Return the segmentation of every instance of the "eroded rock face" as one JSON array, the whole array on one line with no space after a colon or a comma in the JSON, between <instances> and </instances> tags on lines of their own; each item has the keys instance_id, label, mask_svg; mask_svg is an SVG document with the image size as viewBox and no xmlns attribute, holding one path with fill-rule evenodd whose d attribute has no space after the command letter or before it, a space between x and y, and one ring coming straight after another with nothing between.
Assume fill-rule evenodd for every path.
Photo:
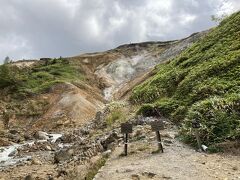
<instances>
[{"instance_id":1,"label":"eroded rock face","mask_svg":"<svg viewBox=\"0 0 240 180\"><path fill-rule=\"evenodd\" d=\"M96 69L95 73L98 78L102 80L106 85L103 91L106 100L112 100L117 92L122 89L127 89L126 86L131 86L131 84L127 84L130 82L146 73L158 64L164 62L173 58L180 54L184 50L207 33L207 31L199 33L196 33L184 39L175 41L161 42L150 42L135 44L125 45L118 47L119 51L124 50L127 52L132 51L135 53L124 54L123 52L122 56L109 63L106 65L99 65ZM138 80L141 81L141 78Z\"/></svg>"}]
</instances>

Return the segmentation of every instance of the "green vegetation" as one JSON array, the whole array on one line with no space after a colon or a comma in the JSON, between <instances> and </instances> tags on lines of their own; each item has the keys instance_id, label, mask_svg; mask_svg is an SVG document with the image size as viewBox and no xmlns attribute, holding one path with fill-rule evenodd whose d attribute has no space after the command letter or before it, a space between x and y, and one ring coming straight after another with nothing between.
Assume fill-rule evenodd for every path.
<instances>
[{"instance_id":1,"label":"green vegetation","mask_svg":"<svg viewBox=\"0 0 240 180\"><path fill-rule=\"evenodd\" d=\"M25 68L21 69L16 67L9 64L0 66L0 88L5 88L7 87L11 89L11 92L18 96L23 96L36 94L41 93L48 89L53 85L62 82L70 82L74 81L83 80L83 76L80 69L78 69L66 59L53 59L44 62L40 62L32 68Z\"/></svg>"},{"instance_id":2,"label":"green vegetation","mask_svg":"<svg viewBox=\"0 0 240 180\"><path fill-rule=\"evenodd\" d=\"M125 122L127 117L127 111L125 107L124 108L124 104L121 104L119 103L114 102L110 104L109 107L108 106L110 112L109 113L106 118L106 123L109 127L116 123L118 123Z\"/></svg>"},{"instance_id":3,"label":"green vegetation","mask_svg":"<svg viewBox=\"0 0 240 180\"><path fill-rule=\"evenodd\" d=\"M0 66L0 88L10 87L11 86L15 86L19 85L19 83L21 80L22 79L21 74L18 68L14 69L16 68L10 66L6 64Z\"/></svg>"},{"instance_id":4,"label":"green vegetation","mask_svg":"<svg viewBox=\"0 0 240 180\"><path fill-rule=\"evenodd\" d=\"M179 56L166 64L162 64L156 67L157 74L152 77L134 89L130 101L135 104L143 104L138 113L145 115L155 115L160 114L171 119L176 123L182 124L182 129L181 133L185 140L189 142L194 142L191 124L192 119L198 119L201 124L200 135L205 144L211 145L228 140L235 140L240 138L240 25L240 11L221 21L219 26L213 29L202 39L186 50Z\"/></svg>"},{"instance_id":5,"label":"green vegetation","mask_svg":"<svg viewBox=\"0 0 240 180\"><path fill-rule=\"evenodd\" d=\"M110 126L116 122L117 121L121 120L123 116L123 112L120 110L114 110L107 116L106 121L107 125Z\"/></svg>"},{"instance_id":6,"label":"green vegetation","mask_svg":"<svg viewBox=\"0 0 240 180\"><path fill-rule=\"evenodd\" d=\"M0 66L0 90L1 94L0 99L0 109L4 109L5 113L8 117L8 118L5 118L7 123L9 118L14 115L18 117L36 117L40 116L47 110L48 106L48 101L38 96L39 95L46 92L54 85L58 83L65 82L75 82L77 83L85 79L80 66L75 64L67 59L59 58L61 59L50 59L43 61L39 61L35 63L32 67L18 67L11 63L5 64Z\"/></svg>"},{"instance_id":7,"label":"green vegetation","mask_svg":"<svg viewBox=\"0 0 240 180\"><path fill-rule=\"evenodd\" d=\"M90 180L94 179L95 175L99 172L98 171L101 167L105 165L107 159L105 158L100 158L89 170L85 178L86 180Z\"/></svg>"}]
</instances>

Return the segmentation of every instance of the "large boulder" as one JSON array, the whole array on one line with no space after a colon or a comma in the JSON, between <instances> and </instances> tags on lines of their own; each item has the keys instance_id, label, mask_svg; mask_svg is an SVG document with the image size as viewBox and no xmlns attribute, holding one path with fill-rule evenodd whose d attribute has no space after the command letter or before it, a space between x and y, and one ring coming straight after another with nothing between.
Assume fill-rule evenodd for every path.
<instances>
[{"instance_id":1,"label":"large boulder","mask_svg":"<svg viewBox=\"0 0 240 180\"><path fill-rule=\"evenodd\" d=\"M49 138L49 134L45 132L41 131L39 131L35 133L34 136L36 139L44 140L48 140Z\"/></svg>"},{"instance_id":2,"label":"large boulder","mask_svg":"<svg viewBox=\"0 0 240 180\"><path fill-rule=\"evenodd\" d=\"M74 154L74 150L72 149L63 149L55 153L54 158L54 162L57 163L58 163L70 160L73 156Z\"/></svg>"},{"instance_id":3,"label":"large boulder","mask_svg":"<svg viewBox=\"0 0 240 180\"><path fill-rule=\"evenodd\" d=\"M113 144L113 143L117 142L117 141L120 137L118 135L114 130L112 133L107 136L101 141L101 145L103 146L104 150L106 150L111 149L111 148Z\"/></svg>"}]
</instances>

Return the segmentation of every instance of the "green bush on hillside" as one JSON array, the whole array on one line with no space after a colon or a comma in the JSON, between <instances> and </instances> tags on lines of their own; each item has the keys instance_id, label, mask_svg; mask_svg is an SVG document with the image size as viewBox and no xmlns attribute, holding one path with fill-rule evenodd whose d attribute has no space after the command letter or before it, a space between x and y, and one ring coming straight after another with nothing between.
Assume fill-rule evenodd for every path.
<instances>
[{"instance_id":1,"label":"green bush on hillside","mask_svg":"<svg viewBox=\"0 0 240 180\"><path fill-rule=\"evenodd\" d=\"M189 140L191 143L194 142L191 125L192 119L197 119L201 122L201 126L200 133L203 141L211 145L212 142L217 143L222 142L228 140L236 140L240 138L240 94L232 94L223 98L217 97L209 98L205 100L198 102L191 107L188 112L184 121L184 124L180 132L187 137L184 137Z\"/></svg>"},{"instance_id":2,"label":"green bush on hillside","mask_svg":"<svg viewBox=\"0 0 240 180\"><path fill-rule=\"evenodd\" d=\"M20 84L23 78L23 76L20 72L20 70L16 67L11 67L10 65L6 64L0 66L0 88L4 88L12 86L14 86L14 87Z\"/></svg>"}]
</instances>

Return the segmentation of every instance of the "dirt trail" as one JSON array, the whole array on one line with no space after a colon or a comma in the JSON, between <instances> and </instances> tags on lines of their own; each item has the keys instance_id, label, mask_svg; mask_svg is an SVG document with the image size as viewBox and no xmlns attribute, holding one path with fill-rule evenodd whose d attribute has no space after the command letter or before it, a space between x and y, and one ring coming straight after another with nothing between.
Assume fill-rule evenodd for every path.
<instances>
[{"instance_id":1,"label":"dirt trail","mask_svg":"<svg viewBox=\"0 0 240 180\"><path fill-rule=\"evenodd\" d=\"M130 152L128 157L119 157L123 150L123 145L121 145L115 149L111 156L106 163L105 166L100 169L99 173L95 176L95 180L127 180L132 179L136 180L141 179L141 180L148 179L180 179L185 180L189 179L194 180L223 179L225 180L240 179L240 157L220 154L209 154L196 152L195 150L180 142L171 136L176 133L176 129L172 128L163 131L164 153L152 154L153 150L156 149L156 144L153 132L148 135L150 137L130 143Z\"/></svg>"}]
</instances>

